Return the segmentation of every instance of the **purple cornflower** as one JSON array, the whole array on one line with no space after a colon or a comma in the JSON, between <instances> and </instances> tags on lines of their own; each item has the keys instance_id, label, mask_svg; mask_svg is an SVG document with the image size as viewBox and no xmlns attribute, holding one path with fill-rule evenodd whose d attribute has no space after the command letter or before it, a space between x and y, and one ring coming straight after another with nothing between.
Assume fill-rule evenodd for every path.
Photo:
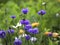
<instances>
[{"instance_id":1,"label":"purple cornflower","mask_svg":"<svg viewBox=\"0 0 60 45\"><path fill-rule=\"evenodd\" d=\"M24 28L26 29L24 30L28 30L32 28L33 27L29 24L27 26L26 24Z\"/></svg>"},{"instance_id":2,"label":"purple cornflower","mask_svg":"<svg viewBox=\"0 0 60 45\"><path fill-rule=\"evenodd\" d=\"M28 35L24 37L26 38L24 39L28 40L32 37L29 35Z\"/></svg>"},{"instance_id":3,"label":"purple cornflower","mask_svg":"<svg viewBox=\"0 0 60 45\"><path fill-rule=\"evenodd\" d=\"M29 9L26 8L22 9L22 13L25 14L29 13L28 12L28 10Z\"/></svg>"},{"instance_id":4,"label":"purple cornflower","mask_svg":"<svg viewBox=\"0 0 60 45\"><path fill-rule=\"evenodd\" d=\"M38 34L39 32L38 28L37 28L32 29L35 30L33 32L34 34Z\"/></svg>"},{"instance_id":5,"label":"purple cornflower","mask_svg":"<svg viewBox=\"0 0 60 45\"><path fill-rule=\"evenodd\" d=\"M41 10L37 13L40 15L42 15L46 14L46 11L45 10Z\"/></svg>"},{"instance_id":6,"label":"purple cornflower","mask_svg":"<svg viewBox=\"0 0 60 45\"><path fill-rule=\"evenodd\" d=\"M13 34L14 32L14 30L13 29L9 29L8 32L9 34Z\"/></svg>"},{"instance_id":7,"label":"purple cornflower","mask_svg":"<svg viewBox=\"0 0 60 45\"><path fill-rule=\"evenodd\" d=\"M28 32L32 34L38 34L39 32L38 28L33 28L35 29L29 29Z\"/></svg>"},{"instance_id":8,"label":"purple cornflower","mask_svg":"<svg viewBox=\"0 0 60 45\"><path fill-rule=\"evenodd\" d=\"M0 38L5 38L6 36L6 32L2 30L0 32Z\"/></svg>"},{"instance_id":9,"label":"purple cornflower","mask_svg":"<svg viewBox=\"0 0 60 45\"><path fill-rule=\"evenodd\" d=\"M25 19L21 20L20 19L20 23L26 25L30 24L30 21Z\"/></svg>"},{"instance_id":10,"label":"purple cornflower","mask_svg":"<svg viewBox=\"0 0 60 45\"><path fill-rule=\"evenodd\" d=\"M49 33L48 36L52 36L52 33Z\"/></svg>"},{"instance_id":11,"label":"purple cornflower","mask_svg":"<svg viewBox=\"0 0 60 45\"><path fill-rule=\"evenodd\" d=\"M15 45L22 45L22 41L18 39L15 39L14 44Z\"/></svg>"},{"instance_id":12,"label":"purple cornflower","mask_svg":"<svg viewBox=\"0 0 60 45\"><path fill-rule=\"evenodd\" d=\"M13 19L17 17L14 15L11 16L12 20Z\"/></svg>"}]
</instances>

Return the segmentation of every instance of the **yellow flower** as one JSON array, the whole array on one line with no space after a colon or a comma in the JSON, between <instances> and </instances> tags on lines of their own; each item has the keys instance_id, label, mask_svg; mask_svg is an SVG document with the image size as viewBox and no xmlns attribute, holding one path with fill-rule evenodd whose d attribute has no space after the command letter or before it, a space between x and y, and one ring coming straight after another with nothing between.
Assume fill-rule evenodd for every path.
<instances>
[{"instance_id":1,"label":"yellow flower","mask_svg":"<svg viewBox=\"0 0 60 45\"><path fill-rule=\"evenodd\" d=\"M43 34L47 35L52 33L51 32L46 32Z\"/></svg>"},{"instance_id":2,"label":"yellow flower","mask_svg":"<svg viewBox=\"0 0 60 45\"><path fill-rule=\"evenodd\" d=\"M51 35L54 37L58 37L59 34L55 32Z\"/></svg>"},{"instance_id":3,"label":"yellow flower","mask_svg":"<svg viewBox=\"0 0 60 45\"><path fill-rule=\"evenodd\" d=\"M35 27L39 25L40 24L36 22L31 24L33 28L34 27Z\"/></svg>"},{"instance_id":4,"label":"yellow flower","mask_svg":"<svg viewBox=\"0 0 60 45\"><path fill-rule=\"evenodd\" d=\"M19 34L24 34L26 32L24 30L20 29L19 32Z\"/></svg>"}]
</instances>

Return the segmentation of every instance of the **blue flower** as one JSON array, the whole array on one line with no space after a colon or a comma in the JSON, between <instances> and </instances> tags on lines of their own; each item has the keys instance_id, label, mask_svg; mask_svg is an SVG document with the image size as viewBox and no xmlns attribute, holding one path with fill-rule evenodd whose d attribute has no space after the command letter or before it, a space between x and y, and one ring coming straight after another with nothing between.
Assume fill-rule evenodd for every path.
<instances>
[{"instance_id":1,"label":"blue flower","mask_svg":"<svg viewBox=\"0 0 60 45\"><path fill-rule=\"evenodd\" d=\"M6 36L6 32L2 30L0 32L0 38L5 38Z\"/></svg>"},{"instance_id":2,"label":"blue flower","mask_svg":"<svg viewBox=\"0 0 60 45\"><path fill-rule=\"evenodd\" d=\"M40 15L42 15L46 14L46 11L45 10L41 10L37 13Z\"/></svg>"},{"instance_id":3,"label":"blue flower","mask_svg":"<svg viewBox=\"0 0 60 45\"><path fill-rule=\"evenodd\" d=\"M28 10L29 9L26 8L22 9L22 13L25 14L29 13L28 12Z\"/></svg>"},{"instance_id":4,"label":"blue flower","mask_svg":"<svg viewBox=\"0 0 60 45\"><path fill-rule=\"evenodd\" d=\"M30 29L27 31L31 34L38 34L39 32L38 28L33 28L35 29Z\"/></svg>"},{"instance_id":5,"label":"blue flower","mask_svg":"<svg viewBox=\"0 0 60 45\"><path fill-rule=\"evenodd\" d=\"M33 27L29 24L27 26L26 24L24 28L26 29L24 30L28 30L32 28Z\"/></svg>"},{"instance_id":6,"label":"blue flower","mask_svg":"<svg viewBox=\"0 0 60 45\"><path fill-rule=\"evenodd\" d=\"M22 45L22 41L18 39L15 39L14 44L15 45Z\"/></svg>"},{"instance_id":7,"label":"blue flower","mask_svg":"<svg viewBox=\"0 0 60 45\"><path fill-rule=\"evenodd\" d=\"M17 17L14 15L11 16L12 20L13 19Z\"/></svg>"},{"instance_id":8,"label":"blue flower","mask_svg":"<svg viewBox=\"0 0 60 45\"><path fill-rule=\"evenodd\" d=\"M24 39L28 40L32 37L29 35L28 35L24 37L26 38Z\"/></svg>"},{"instance_id":9,"label":"blue flower","mask_svg":"<svg viewBox=\"0 0 60 45\"><path fill-rule=\"evenodd\" d=\"M20 23L26 25L30 24L30 21L25 19L26 20L22 19L24 20L20 20Z\"/></svg>"},{"instance_id":10,"label":"blue flower","mask_svg":"<svg viewBox=\"0 0 60 45\"><path fill-rule=\"evenodd\" d=\"M14 32L14 30L13 29L9 29L8 32L9 34L13 34Z\"/></svg>"},{"instance_id":11,"label":"blue flower","mask_svg":"<svg viewBox=\"0 0 60 45\"><path fill-rule=\"evenodd\" d=\"M48 36L52 36L52 33L49 33Z\"/></svg>"},{"instance_id":12,"label":"blue flower","mask_svg":"<svg viewBox=\"0 0 60 45\"><path fill-rule=\"evenodd\" d=\"M33 30L33 34L38 34L39 32L38 28L34 28Z\"/></svg>"}]
</instances>

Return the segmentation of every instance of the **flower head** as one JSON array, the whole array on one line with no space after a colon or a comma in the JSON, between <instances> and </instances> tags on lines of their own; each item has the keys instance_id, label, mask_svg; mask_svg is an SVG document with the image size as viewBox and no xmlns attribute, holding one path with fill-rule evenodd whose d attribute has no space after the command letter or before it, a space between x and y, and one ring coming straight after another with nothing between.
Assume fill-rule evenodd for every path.
<instances>
[{"instance_id":1,"label":"flower head","mask_svg":"<svg viewBox=\"0 0 60 45\"><path fill-rule=\"evenodd\" d=\"M40 15L42 15L46 14L46 11L45 10L41 10L37 13Z\"/></svg>"},{"instance_id":2,"label":"flower head","mask_svg":"<svg viewBox=\"0 0 60 45\"><path fill-rule=\"evenodd\" d=\"M10 34L13 34L14 32L14 30L13 29L9 29L7 32Z\"/></svg>"},{"instance_id":3,"label":"flower head","mask_svg":"<svg viewBox=\"0 0 60 45\"><path fill-rule=\"evenodd\" d=\"M46 5L46 2L43 2L42 5Z\"/></svg>"},{"instance_id":4,"label":"flower head","mask_svg":"<svg viewBox=\"0 0 60 45\"><path fill-rule=\"evenodd\" d=\"M38 34L39 32L38 28L33 28L35 29L29 29L28 32L32 34Z\"/></svg>"},{"instance_id":5,"label":"flower head","mask_svg":"<svg viewBox=\"0 0 60 45\"><path fill-rule=\"evenodd\" d=\"M15 45L22 45L22 41L18 39L15 39L14 44Z\"/></svg>"},{"instance_id":6,"label":"flower head","mask_svg":"<svg viewBox=\"0 0 60 45\"><path fill-rule=\"evenodd\" d=\"M24 28L26 29L24 30L28 30L32 28L33 27L29 24L27 26L26 24Z\"/></svg>"},{"instance_id":7,"label":"flower head","mask_svg":"<svg viewBox=\"0 0 60 45\"><path fill-rule=\"evenodd\" d=\"M25 19L26 20L22 19L24 20L20 20L20 23L26 25L30 24L30 21Z\"/></svg>"},{"instance_id":8,"label":"flower head","mask_svg":"<svg viewBox=\"0 0 60 45\"><path fill-rule=\"evenodd\" d=\"M6 36L6 32L2 30L0 32L0 38L5 38Z\"/></svg>"},{"instance_id":9,"label":"flower head","mask_svg":"<svg viewBox=\"0 0 60 45\"><path fill-rule=\"evenodd\" d=\"M18 22L17 25L12 26L14 25L11 26L14 28L18 28L16 27L22 26L22 24Z\"/></svg>"},{"instance_id":10,"label":"flower head","mask_svg":"<svg viewBox=\"0 0 60 45\"><path fill-rule=\"evenodd\" d=\"M22 26L22 24L18 22L16 26L19 27L17 26Z\"/></svg>"},{"instance_id":11,"label":"flower head","mask_svg":"<svg viewBox=\"0 0 60 45\"><path fill-rule=\"evenodd\" d=\"M34 28L33 31L34 34L38 34L39 32L38 28Z\"/></svg>"},{"instance_id":12,"label":"flower head","mask_svg":"<svg viewBox=\"0 0 60 45\"><path fill-rule=\"evenodd\" d=\"M14 15L11 16L12 20L13 19L17 17Z\"/></svg>"},{"instance_id":13,"label":"flower head","mask_svg":"<svg viewBox=\"0 0 60 45\"><path fill-rule=\"evenodd\" d=\"M26 32L24 30L20 29L19 32L19 34L24 34Z\"/></svg>"},{"instance_id":14,"label":"flower head","mask_svg":"<svg viewBox=\"0 0 60 45\"><path fill-rule=\"evenodd\" d=\"M36 23L32 23L32 27L35 27L39 25L39 23L35 22Z\"/></svg>"},{"instance_id":15,"label":"flower head","mask_svg":"<svg viewBox=\"0 0 60 45\"><path fill-rule=\"evenodd\" d=\"M25 36L26 41L27 40L30 40L31 36L29 35Z\"/></svg>"},{"instance_id":16,"label":"flower head","mask_svg":"<svg viewBox=\"0 0 60 45\"><path fill-rule=\"evenodd\" d=\"M45 32L44 34L48 36L52 36L52 32Z\"/></svg>"},{"instance_id":17,"label":"flower head","mask_svg":"<svg viewBox=\"0 0 60 45\"><path fill-rule=\"evenodd\" d=\"M56 13L56 17L59 17L60 15L59 13Z\"/></svg>"},{"instance_id":18,"label":"flower head","mask_svg":"<svg viewBox=\"0 0 60 45\"><path fill-rule=\"evenodd\" d=\"M28 12L28 10L29 9L26 8L22 9L22 13L25 14L29 13Z\"/></svg>"},{"instance_id":19,"label":"flower head","mask_svg":"<svg viewBox=\"0 0 60 45\"><path fill-rule=\"evenodd\" d=\"M37 41L37 38L36 37L32 37L31 36L30 41L33 42Z\"/></svg>"},{"instance_id":20,"label":"flower head","mask_svg":"<svg viewBox=\"0 0 60 45\"><path fill-rule=\"evenodd\" d=\"M28 35L26 34L21 34L20 36L19 34L19 39L23 38Z\"/></svg>"},{"instance_id":21,"label":"flower head","mask_svg":"<svg viewBox=\"0 0 60 45\"><path fill-rule=\"evenodd\" d=\"M59 34L55 32L51 35L54 37L58 37Z\"/></svg>"}]
</instances>

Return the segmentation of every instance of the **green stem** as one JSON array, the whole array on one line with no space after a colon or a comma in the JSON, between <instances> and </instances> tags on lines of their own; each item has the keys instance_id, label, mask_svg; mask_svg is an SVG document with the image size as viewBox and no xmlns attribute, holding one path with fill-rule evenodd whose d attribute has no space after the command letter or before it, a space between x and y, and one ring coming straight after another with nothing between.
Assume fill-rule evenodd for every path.
<instances>
[{"instance_id":1,"label":"green stem","mask_svg":"<svg viewBox=\"0 0 60 45\"><path fill-rule=\"evenodd\" d=\"M5 38L3 39L2 40L2 44L4 45L8 45L7 39Z\"/></svg>"},{"instance_id":2,"label":"green stem","mask_svg":"<svg viewBox=\"0 0 60 45\"><path fill-rule=\"evenodd\" d=\"M12 45L12 43L10 42L12 42L11 38L12 40L11 34L9 34L10 45Z\"/></svg>"},{"instance_id":3,"label":"green stem","mask_svg":"<svg viewBox=\"0 0 60 45\"><path fill-rule=\"evenodd\" d=\"M42 11L42 6L43 0L41 0L41 9Z\"/></svg>"}]
</instances>

